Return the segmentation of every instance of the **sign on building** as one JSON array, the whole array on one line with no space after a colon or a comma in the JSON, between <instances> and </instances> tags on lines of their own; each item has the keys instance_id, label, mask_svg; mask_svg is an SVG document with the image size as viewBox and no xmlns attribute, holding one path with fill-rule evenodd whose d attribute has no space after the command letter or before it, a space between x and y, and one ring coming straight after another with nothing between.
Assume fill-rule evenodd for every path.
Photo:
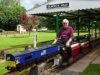
<instances>
[{"instance_id":1,"label":"sign on building","mask_svg":"<svg viewBox=\"0 0 100 75\"><path fill-rule=\"evenodd\" d=\"M47 9L50 9L63 7L69 7L69 3L62 3L58 4L55 4L47 5Z\"/></svg>"}]
</instances>

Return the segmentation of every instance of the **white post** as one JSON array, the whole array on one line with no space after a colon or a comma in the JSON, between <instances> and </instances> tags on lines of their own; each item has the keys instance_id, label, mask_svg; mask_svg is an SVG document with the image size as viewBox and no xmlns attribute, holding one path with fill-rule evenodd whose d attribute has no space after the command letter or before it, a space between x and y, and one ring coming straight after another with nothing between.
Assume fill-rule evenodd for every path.
<instances>
[{"instance_id":1,"label":"white post","mask_svg":"<svg viewBox=\"0 0 100 75\"><path fill-rule=\"evenodd\" d=\"M36 47L37 38L36 31L34 31L34 32L34 42L33 43L35 49Z\"/></svg>"}]
</instances>

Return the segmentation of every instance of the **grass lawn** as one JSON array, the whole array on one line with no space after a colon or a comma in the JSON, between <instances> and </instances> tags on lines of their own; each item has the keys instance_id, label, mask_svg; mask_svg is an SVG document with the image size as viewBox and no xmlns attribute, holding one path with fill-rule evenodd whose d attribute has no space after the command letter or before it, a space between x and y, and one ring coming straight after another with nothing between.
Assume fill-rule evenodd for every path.
<instances>
[{"instance_id":1,"label":"grass lawn","mask_svg":"<svg viewBox=\"0 0 100 75\"><path fill-rule=\"evenodd\" d=\"M7 37L3 35L0 35L0 50L8 48L13 48L17 46L21 46L29 44L33 44L33 34L32 32L30 37L29 34L20 34L12 35L8 35ZM37 40L38 44L40 42L51 40L53 40L55 37L55 33L50 33L38 32L37 34L38 38L37 36Z\"/></svg>"},{"instance_id":2,"label":"grass lawn","mask_svg":"<svg viewBox=\"0 0 100 75\"><path fill-rule=\"evenodd\" d=\"M81 75L100 75L100 64L90 64Z\"/></svg>"},{"instance_id":3,"label":"grass lawn","mask_svg":"<svg viewBox=\"0 0 100 75\"><path fill-rule=\"evenodd\" d=\"M22 46L26 45L33 44L33 38L34 32L33 34L32 32L30 37L29 34L23 34L9 35L7 37L4 35L0 35L0 50L2 50L8 48L14 48L18 46ZM53 40L55 38L56 34L52 32L51 33L47 32L37 32L37 43L43 42L46 41ZM0 63L0 75L2 75L2 74L7 72L7 70L5 68L5 61L4 63ZM18 48L10 50L10 53L17 52L23 50L23 48ZM81 33L81 35L87 34L85 33ZM74 33L74 37L75 36L78 34ZM39 43L38 45L40 45Z\"/></svg>"},{"instance_id":4,"label":"grass lawn","mask_svg":"<svg viewBox=\"0 0 100 75\"><path fill-rule=\"evenodd\" d=\"M8 48L15 48L17 46L22 46L30 44L33 44L33 37L34 33L31 33L30 37L29 34L20 34L12 35L8 35L7 37L4 35L0 35L0 50L2 50ZM52 32L53 33L45 32L37 32L37 43L45 41L53 40L55 38L56 34ZM85 33L81 33L81 35L87 34ZM78 34L74 33L75 36Z\"/></svg>"},{"instance_id":5,"label":"grass lawn","mask_svg":"<svg viewBox=\"0 0 100 75\"><path fill-rule=\"evenodd\" d=\"M6 62L2 63L0 63L0 75L4 74L4 73L8 72L6 68L5 70L6 64Z\"/></svg>"}]
</instances>

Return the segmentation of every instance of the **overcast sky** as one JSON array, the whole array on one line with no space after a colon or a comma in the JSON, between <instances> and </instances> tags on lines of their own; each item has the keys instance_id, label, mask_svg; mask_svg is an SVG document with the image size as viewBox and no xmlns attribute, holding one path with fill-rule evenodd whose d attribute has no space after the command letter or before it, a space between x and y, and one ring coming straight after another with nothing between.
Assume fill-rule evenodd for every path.
<instances>
[{"instance_id":1,"label":"overcast sky","mask_svg":"<svg viewBox=\"0 0 100 75\"><path fill-rule=\"evenodd\" d=\"M47 1L48 0L20 0L21 5L25 7L27 9L25 10L31 9L34 5L34 4L38 3L41 4Z\"/></svg>"}]
</instances>

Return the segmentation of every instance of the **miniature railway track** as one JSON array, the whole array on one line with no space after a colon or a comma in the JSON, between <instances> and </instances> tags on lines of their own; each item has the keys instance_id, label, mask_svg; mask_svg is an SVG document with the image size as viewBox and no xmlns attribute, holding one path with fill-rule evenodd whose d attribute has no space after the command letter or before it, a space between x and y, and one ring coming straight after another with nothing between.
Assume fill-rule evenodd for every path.
<instances>
[{"instance_id":1,"label":"miniature railway track","mask_svg":"<svg viewBox=\"0 0 100 75\"><path fill-rule=\"evenodd\" d=\"M2 75L15 75L19 73L20 72L8 72L6 73Z\"/></svg>"}]
</instances>

